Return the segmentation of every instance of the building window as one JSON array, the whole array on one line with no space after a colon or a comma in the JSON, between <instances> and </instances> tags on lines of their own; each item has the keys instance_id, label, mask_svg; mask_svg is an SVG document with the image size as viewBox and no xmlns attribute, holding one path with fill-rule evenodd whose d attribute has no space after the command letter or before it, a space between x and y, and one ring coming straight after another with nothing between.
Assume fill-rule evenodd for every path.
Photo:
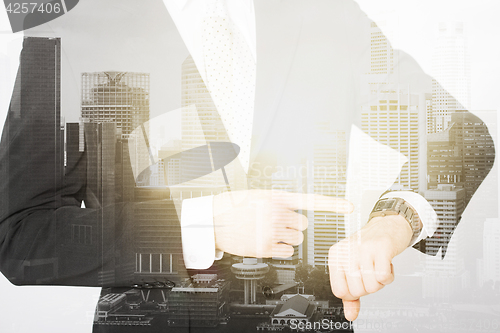
<instances>
[{"instance_id":1,"label":"building window","mask_svg":"<svg viewBox=\"0 0 500 333\"><path fill-rule=\"evenodd\" d=\"M72 241L75 243L80 244L91 245L92 243L92 226L84 225L77 225L73 224L72 227Z\"/></svg>"},{"instance_id":2,"label":"building window","mask_svg":"<svg viewBox=\"0 0 500 333\"><path fill-rule=\"evenodd\" d=\"M136 253L136 272L143 273L175 273L175 267L174 258L175 258L173 254L143 253Z\"/></svg>"}]
</instances>

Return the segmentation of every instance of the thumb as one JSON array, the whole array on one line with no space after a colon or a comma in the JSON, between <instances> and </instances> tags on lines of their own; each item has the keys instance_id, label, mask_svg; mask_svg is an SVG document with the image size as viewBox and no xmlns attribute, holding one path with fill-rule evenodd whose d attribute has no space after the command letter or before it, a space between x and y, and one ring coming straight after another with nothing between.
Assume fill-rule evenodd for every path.
<instances>
[{"instance_id":1,"label":"thumb","mask_svg":"<svg viewBox=\"0 0 500 333\"><path fill-rule=\"evenodd\" d=\"M352 301L347 300L343 300L344 312L345 318L350 321L354 321L358 316L360 309L360 299Z\"/></svg>"}]
</instances>

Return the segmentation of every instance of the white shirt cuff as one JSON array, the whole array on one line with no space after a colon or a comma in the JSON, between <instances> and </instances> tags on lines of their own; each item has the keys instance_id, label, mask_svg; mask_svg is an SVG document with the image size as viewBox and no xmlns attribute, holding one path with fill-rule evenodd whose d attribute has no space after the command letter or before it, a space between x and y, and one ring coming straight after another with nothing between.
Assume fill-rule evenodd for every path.
<instances>
[{"instance_id":1,"label":"white shirt cuff","mask_svg":"<svg viewBox=\"0 0 500 333\"><path fill-rule=\"evenodd\" d=\"M207 269L212 266L215 259L221 259L223 252L215 249L215 242L213 218L213 196L204 196L201 197L183 200L181 214L181 228L183 257L186 268L191 269Z\"/></svg>"},{"instance_id":2,"label":"white shirt cuff","mask_svg":"<svg viewBox=\"0 0 500 333\"><path fill-rule=\"evenodd\" d=\"M438 218L436 213L432 207L426 199L419 194L414 192L408 191L395 191L384 194L380 199L391 198L399 198L403 199L411 205L416 211L421 221L423 226L422 231L417 239L414 240L410 246L412 246L417 243L421 240L432 236L437 229L439 224Z\"/></svg>"}]
</instances>

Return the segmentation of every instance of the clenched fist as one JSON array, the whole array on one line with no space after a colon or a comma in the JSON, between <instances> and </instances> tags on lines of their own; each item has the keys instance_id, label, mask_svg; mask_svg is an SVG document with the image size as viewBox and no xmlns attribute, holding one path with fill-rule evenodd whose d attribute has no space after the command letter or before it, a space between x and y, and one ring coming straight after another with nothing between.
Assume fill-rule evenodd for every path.
<instances>
[{"instance_id":1,"label":"clenched fist","mask_svg":"<svg viewBox=\"0 0 500 333\"><path fill-rule=\"evenodd\" d=\"M392 261L394 257L404 251L408 246L413 233L411 227L404 217L397 215L378 217L373 218L368 224L355 234L331 247L329 253L329 267L331 288L335 296L343 300L345 317L351 321L357 318L360 308L359 298L365 295L376 292L394 280Z\"/></svg>"}]
</instances>

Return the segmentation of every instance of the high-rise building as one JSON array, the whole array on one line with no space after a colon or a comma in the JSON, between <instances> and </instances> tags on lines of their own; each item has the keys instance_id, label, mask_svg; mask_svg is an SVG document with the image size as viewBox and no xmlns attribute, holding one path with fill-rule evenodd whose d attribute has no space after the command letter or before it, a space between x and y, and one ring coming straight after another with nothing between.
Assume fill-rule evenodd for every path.
<instances>
[{"instance_id":1,"label":"high-rise building","mask_svg":"<svg viewBox=\"0 0 500 333\"><path fill-rule=\"evenodd\" d=\"M381 85L391 84L399 82L398 71L398 66L399 50L393 48L385 33L395 31L394 26L388 21L380 21L379 23L371 22L369 30L370 48L370 61L366 75L363 75L361 79L361 88L362 94L375 94Z\"/></svg>"},{"instance_id":2,"label":"high-rise building","mask_svg":"<svg viewBox=\"0 0 500 333\"><path fill-rule=\"evenodd\" d=\"M463 111L457 111L451 115L451 125L445 132L428 135L428 182L429 188L433 188L442 183L449 184L453 184L464 187L466 194L466 202L469 202L472 196L492 168L494 157L494 146L493 139L488 135L488 129L485 123L473 114Z\"/></svg>"},{"instance_id":3,"label":"high-rise building","mask_svg":"<svg viewBox=\"0 0 500 333\"><path fill-rule=\"evenodd\" d=\"M441 251L446 251L446 257L443 261L440 257L426 257L425 274L423 280L423 296L426 298L430 297L439 298L447 298L451 296L456 292L467 285L468 281L468 277L464 267L462 242L467 241L456 236L454 238L455 244ZM437 215L440 225L434 236L451 237L459 221L465 206L466 194L464 188L457 188L453 185L440 184L437 188L425 191L424 196L432 206ZM435 253L441 247L440 242L433 239L428 239L425 244L426 248L426 253Z\"/></svg>"},{"instance_id":4,"label":"high-rise building","mask_svg":"<svg viewBox=\"0 0 500 333\"><path fill-rule=\"evenodd\" d=\"M396 183L404 187L415 191L419 191L419 114L420 110L419 95L411 94L409 89L403 89L399 86L387 85L381 85L375 94L371 96L370 102L362 107L362 130L377 141L390 147L400 152L408 158L408 162L403 167Z\"/></svg>"},{"instance_id":5,"label":"high-rise building","mask_svg":"<svg viewBox=\"0 0 500 333\"><path fill-rule=\"evenodd\" d=\"M456 131L453 124L451 127L444 131L436 133L430 134L427 137L427 172L428 188L432 189L443 183L448 184L454 184L458 186L463 186L464 179L463 174L464 170L463 165L463 152L460 146L457 144Z\"/></svg>"},{"instance_id":6,"label":"high-rise building","mask_svg":"<svg viewBox=\"0 0 500 333\"><path fill-rule=\"evenodd\" d=\"M68 250L78 251L77 255L83 260L90 260L94 262L99 262L98 283L102 285L111 285L118 282L131 280L133 271L133 248L131 247L123 252L118 252L116 242L131 243L132 239L132 224L133 214L129 214L123 211L124 202L132 202L134 184L127 152L122 150L128 146L117 138L116 124L111 122L99 123L86 123L68 124L66 148L67 162L65 179L66 191L76 192L78 197L82 191L82 198L87 208L100 208L91 224L86 225L72 224L71 231L72 242L80 245ZM82 166L82 152L80 145L81 138L80 134L82 127L85 138L85 162ZM85 188L79 188L74 186L81 186L85 183ZM76 193L68 193L74 196ZM119 247L125 249L124 245Z\"/></svg>"},{"instance_id":7,"label":"high-rise building","mask_svg":"<svg viewBox=\"0 0 500 333\"><path fill-rule=\"evenodd\" d=\"M471 89L470 62L464 30L464 24L460 22L451 22L447 23L440 23L436 49L433 58L433 65L434 79L432 85L433 105L432 116L428 125L432 133L438 132L446 129L450 126L451 120L451 114L458 110L470 109L471 105Z\"/></svg>"},{"instance_id":8,"label":"high-rise building","mask_svg":"<svg viewBox=\"0 0 500 333\"><path fill-rule=\"evenodd\" d=\"M131 210L128 214L123 214L123 206L127 202L133 202L135 197L134 188L136 184L131 167L129 148L127 138L132 131L149 120L149 73L139 73L108 71L106 72L82 73L81 108L81 121L79 125L78 152L86 151L87 166L86 175L86 192L85 203L86 207L101 207L101 212L94 230L84 230L98 241L94 245L97 249L102 268L99 274L99 282L103 284L113 283L118 279L130 280L135 270L133 245L128 253L117 253L114 248L117 241L134 244L135 240L132 236L134 225L133 221L135 212ZM141 156L135 160L147 160L148 156ZM76 141L76 127L73 134L73 141ZM148 130L143 125L143 130L147 135ZM77 153L68 151L68 155ZM129 205L129 210L134 207Z\"/></svg>"},{"instance_id":9,"label":"high-rise building","mask_svg":"<svg viewBox=\"0 0 500 333\"><path fill-rule=\"evenodd\" d=\"M158 152L158 156L163 162L163 166L162 164L164 179L164 184L168 186L171 185L179 184L181 181L180 159L178 154L180 153L182 148L182 144L181 140L172 140L163 145Z\"/></svg>"},{"instance_id":10,"label":"high-rise building","mask_svg":"<svg viewBox=\"0 0 500 333\"><path fill-rule=\"evenodd\" d=\"M385 33L397 31L389 19L388 22L370 23L370 59L369 70L361 79L361 91L366 101L361 107L362 117L362 130L377 141L398 151L409 159L403 167L399 177L396 182L401 187L417 191L425 190L425 163L423 168L419 163L425 155L425 148L422 153L419 147L425 147L425 130L426 116L431 110L431 95L423 92L413 93L410 86L401 82L401 78L398 73L400 55L398 50L393 49Z\"/></svg>"},{"instance_id":11,"label":"high-rise building","mask_svg":"<svg viewBox=\"0 0 500 333\"><path fill-rule=\"evenodd\" d=\"M2 142L0 172L2 177L1 188L3 195L0 201L0 215L12 214L26 208L26 204L54 209L61 206L64 162L64 132L61 125L60 105L61 91L61 39L54 38L25 37L18 71L13 91L8 115L3 133ZM58 278L58 269L67 267L58 259L58 254L54 252L53 257L34 260L20 260L22 280L38 283ZM21 149L12 149L12 144ZM39 151L43 144L43 153ZM23 191L27 187L30 191ZM31 159L28 163L25 158Z\"/></svg>"},{"instance_id":12,"label":"high-rise building","mask_svg":"<svg viewBox=\"0 0 500 333\"><path fill-rule=\"evenodd\" d=\"M184 151L195 148L199 148L212 142L230 142L229 138L216 107L206 86L191 56L188 56L182 64L181 95L182 117L182 150ZM189 185L202 186L220 186L226 184L221 171L211 173L202 177L198 178L199 175L204 173L205 163L200 163L199 158L203 159L204 151L200 151L200 154L190 154L180 160L181 180L190 180ZM228 179L234 180L232 174L228 174ZM231 173L230 169L224 171Z\"/></svg>"},{"instance_id":13,"label":"high-rise building","mask_svg":"<svg viewBox=\"0 0 500 333\"><path fill-rule=\"evenodd\" d=\"M191 56L188 56L182 64L181 93L181 106L185 108L195 104L196 113L183 112L182 117L182 139L183 149L187 149L194 148L212 141L229 141L229 139L216 107L206 86ZM194 124L200 124L202 128L201 133L194 128Z\"/></svg>"},{"instance_id":14,"label":"high-rise building","mask_svg":"<svg viewBox=\"0 0 500 333\"><path fill-rule=\"evenodd\" d=\"M98 247L99 256L102 260L99 275L99 282L103 284L110 284L115 282L115 264L114 260L115 252L114 246L115 238L115 225L123 221L117 221L114 207L115 201L115 172L116 136L116 124L112 123L87 123L85 126L85 138L87 146L87 151L86 156L88 165L87 172L87 207L101 207L102 212L98 217L98 224L96 230L92 230L94 238L98 240L94 246ZM107 243L107 249L100 247ZM95 199L96 202L92 202L91 198ZM80 228L80 226L75 226L75 228Z\"/></svg>"},{"instance_id":15,"label":"high-rise building","mask_svg":"<svg viewBox=\"0 0 500 333\"><path fill-rule=\"evenodd\" d=\"M121 129L121 133L125 135L129 134L136 128L149 120L150 115L149 106L149 73L141 73L108 71L106 72L82 73L81 117L97 123L108 122L116 123L118 129Z\"/></svg>"},{"instance_id":16,"label":"high-rise building","mask_svg":"<svg viewBox=\"0 0 500 333\"><path fill-rule=\"evenodd\" d=\"M347 154L347 148L346 135L345 131L337 130L333 130L330 123L323 123L318 126L318 133L321 133L321 137L313 148L312 154L309 158L307 169L307 193L313 193L337 197L345 197ZM306 239L307 264L315 266L327 266L329 254L329 250L331 246L346 237L344 215L332 212L314 211L310 210L306 213L309 221Z\"/></svg>"},{"instance_id":17,"label":"high-rise building","mask_svg":"<svg viewBox=\"0 0 500 333\"><path fill-rule=\"evenodd\" d=\"M386 75L394 73L396 69L397 51L393 49L388 39L381 29L387 26L383 23L379 23L371 22L370 33L370 74L382 74Z\"/></svg>"},{"instance_id":18,"label":"high-rise building","mask_svg":"<svg viewBox=\"0 0 500 333\"><path fill-rule=\"evenodd\" d=\"M135 192L135 200L142 204L136 204L134 223L135 265L135 275L138 280L153 281L166 279L177 282L188 276L183 265L181 235L179 225L179 220L175 206L172 200L171 194L167 189L160 187L136 187Z\"/></svg>"}]
</instances>

